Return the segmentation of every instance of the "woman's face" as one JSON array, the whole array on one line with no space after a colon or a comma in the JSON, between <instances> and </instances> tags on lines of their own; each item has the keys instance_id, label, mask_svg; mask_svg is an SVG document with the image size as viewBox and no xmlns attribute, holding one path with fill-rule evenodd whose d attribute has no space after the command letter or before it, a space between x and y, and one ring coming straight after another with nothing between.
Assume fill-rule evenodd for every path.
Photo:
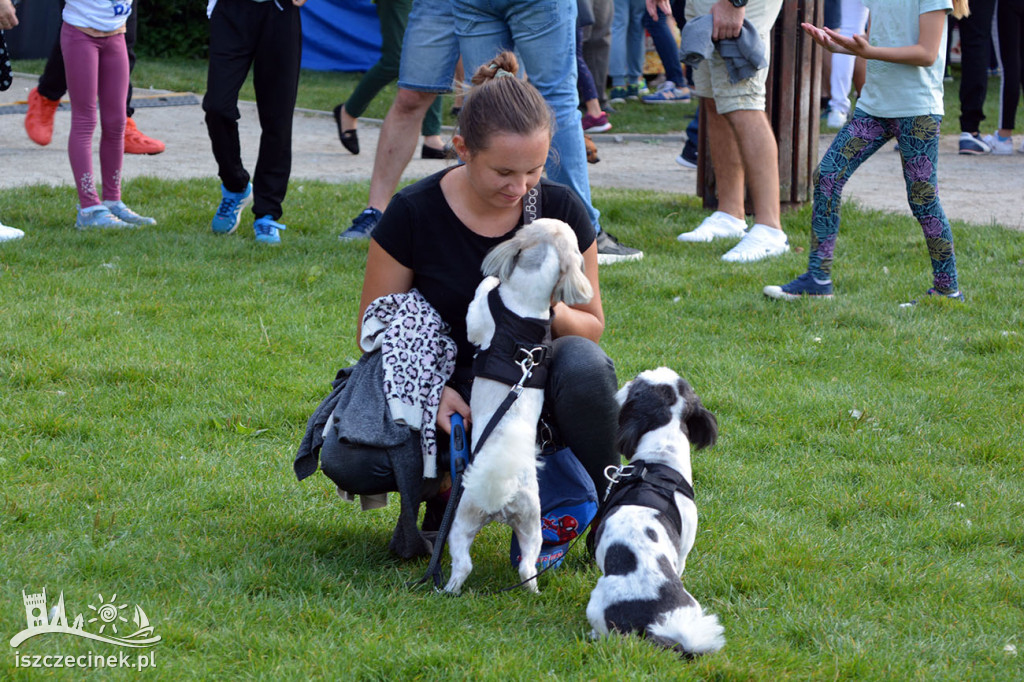
<instances>
[{"instance_id":1,"label":"woman's face","mask_svg":"<svg viewBox=\"0 0 1024 682\"><path fill-rule=\"evenodd\" d=\"M457 150L465 161L467 175L470 185L482 201L495 208L505 209L518 205L524 195L539 182L550 147L550 132L544 127L532 133L524 135L505 133L494 134L490 138L488 147L473 154L468 153L458 136L454 141Z\"/></svg>"}]
</instances>

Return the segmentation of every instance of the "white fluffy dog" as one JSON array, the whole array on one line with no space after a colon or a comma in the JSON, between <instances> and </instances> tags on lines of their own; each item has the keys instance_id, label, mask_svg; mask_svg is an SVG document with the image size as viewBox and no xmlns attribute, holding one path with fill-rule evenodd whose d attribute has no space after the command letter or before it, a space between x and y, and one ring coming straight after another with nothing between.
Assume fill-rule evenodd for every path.
<instances>
[{"instance_id":1,"label":"white fluffy dog","mask_svg":"<svg viewBox=\"0 0 1024 682\"><path fill-rule=\"evenodd\" d=\"M490 250L481 267L485 278L478 287L467 313L468 339L478 347L477 363L486 357L486 365L493 369L493 362L508 364L517 356L522 359L525 340L530 350L550 341L550 306L560 300L569 305L588 302L594 293L583 271L583 260L574 231L562 221L541 218L520 229L515 236ZM444 590L457 594L473 568L469 550L479 530L493 520L512 526L522 549L519 573L527 588L536 593L535 566L542 544L539 495L536 473L538 448L535 437L544 397L543 383L532 388L530 381L484 442L463 476L463 491L450 532L449 547L452 558L452 574ZM473 447L523 371L513 363L507 381L491 378L476 365L470 404L473 420ZM522 330L532 328L541 338L523 339ZM537 380L547 368L537 367Z\"/></svg>"},{"instance_id":2,"label":"white fluffy dog","mask_svg":"<svg viewBox=\"0 0 1024 682\"><path fill-rule=\"evenodd\" d=\"M610 492L592 527L598 565L603 574L591 594L586 613L596 636L615 631L622 633L635 632L663 646L691 656L718 651L724 644L723 628L715 615L706 614L680 581L688 554L695 541L698 516L693 498L690 445L700 449L714 444L717 437L717 420L703 405L688 383L670 369L664 367L644 372L623 387L616 396L620 406L618 448L631 462L611 477Z\"/></svg>"}]
</instances>

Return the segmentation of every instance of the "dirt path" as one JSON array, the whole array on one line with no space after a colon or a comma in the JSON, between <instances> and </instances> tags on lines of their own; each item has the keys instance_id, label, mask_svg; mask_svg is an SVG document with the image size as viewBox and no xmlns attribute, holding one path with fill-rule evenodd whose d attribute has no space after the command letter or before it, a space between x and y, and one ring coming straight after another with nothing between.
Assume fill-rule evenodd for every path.
<instances>
[{"instance_id":1,"label":"dirt path","mask_svg":"<svg viewBox=\"0 0 1024 682\"><path fill-rule=\"evenodd\" d=\"M1024 230L1024 154L1002 157L958 156L956 135L948 135L941 140L939 165L940 191L945 210L951 218L977 224L997 223L1012 229ZM674 162L682 143L681 135L647 136L610 134L595 136L602 162L589 166L592 186L659 190L694 195L696 191L695 171L683 169ZM134 116L141 130L167 142L167 152L153 157L125 156L124 177L155 176L167 178L212 177L217 174L199 104L139 108ZM339 145L334 120L328 112L297 112L294 131L292 179L315 179L333 182L362 181L370 177L379 128L365 119L359 129L363 153L354 157ZM38 147L25 135L22 113L0 114L0 188L37 184L72 184L66 149L70 112L58 111L53 141L48 147ZM888 147L864 164L848 183L843 197L865 207L909 214L898 156ZM242 103L241 133L246 164L254 165L259 133L254 104ZM0 110L26 98L36 79L19 75L10 90L0 93ZM442 167L443 162L417 158L406 169L405 178L421 177ZM832 136L822 135L819 152L824 152ZM137 101L160 93L136 91Z\"/></svg>"}]
</instances>

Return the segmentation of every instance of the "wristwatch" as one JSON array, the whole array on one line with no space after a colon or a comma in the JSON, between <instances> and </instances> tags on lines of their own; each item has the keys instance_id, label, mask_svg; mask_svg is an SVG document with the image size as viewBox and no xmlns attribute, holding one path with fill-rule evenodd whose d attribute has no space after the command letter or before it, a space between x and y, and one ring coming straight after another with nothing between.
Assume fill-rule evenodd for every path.
<instances>
[{"instance_id":1,"label":"wristwatch","mask_svg":"<svg viewBox=\"0 0 1024 682\"><path fill-rule=\"evenodd\" d=\"M747 4L748 0L730 0L731 4L735 7L738 8L745 7Z\"/></svg>"}]
</instances>

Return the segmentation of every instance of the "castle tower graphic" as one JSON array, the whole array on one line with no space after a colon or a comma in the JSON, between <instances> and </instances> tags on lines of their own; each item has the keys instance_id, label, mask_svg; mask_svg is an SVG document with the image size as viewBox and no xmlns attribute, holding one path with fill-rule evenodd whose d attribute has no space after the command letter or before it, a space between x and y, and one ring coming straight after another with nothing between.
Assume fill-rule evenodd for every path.
<instances>
[{"instance_id":1,"label":"castle tower graphic","mask_svg":"<svg viewBox=\"0 0 1024 682\"><path fill-rule=\"evenodd\" d=\"M46 607L46 596L44 587L43 592L38 594L26 595L23 589L23 599L26 611L27 628L43 627L48 625Z\"/></svg>"}]
</instances>

